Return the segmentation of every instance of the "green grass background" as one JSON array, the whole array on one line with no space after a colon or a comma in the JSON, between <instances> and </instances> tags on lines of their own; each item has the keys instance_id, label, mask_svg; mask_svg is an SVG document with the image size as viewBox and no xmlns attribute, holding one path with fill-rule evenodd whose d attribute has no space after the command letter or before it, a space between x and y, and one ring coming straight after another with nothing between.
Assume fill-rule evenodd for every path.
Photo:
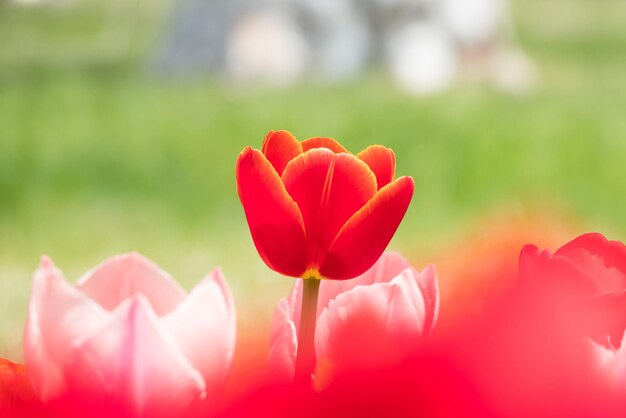
<instances>
[{"instance_id":1,"label":"green grass background","mask_svg":"<svg viewBox=\"0 0 626 418\"><path fill-rule=\"evenodd\" d=\"M344 86L325 87L307 84L290 89L233 89L205 79L163 83L145 72L146 57L162 35L161 28L171 4L164 1L70 0L58 7L22 7L0 0L0 355L17 359L32 274L42 253L50 255L71 281L109 255L136 250L148 255L189 288L217 264L223 267L241 312L258 312L257 318L268 318L278 297L285 294L291 282L267 270L254 251L234 185L234 165L238 152L246 145L258 146L269 129L289 129L300 138L323 135L336 137L353 152L375 142L395 149L399 174L412 175L417 183L414 201L391 247L413 254L427 254L461 232L488 211L501 207L520 207L535 213L555 209L577 220L577 230L601 230L614 239L626 240L626 8L621 0L518 0L512 3L518 41L537 64L542 81L534 93L514 97L481 85L460 85L445 94L429 97L404 96L384 75L373 73Z\"/></svg>"}]
</instances>

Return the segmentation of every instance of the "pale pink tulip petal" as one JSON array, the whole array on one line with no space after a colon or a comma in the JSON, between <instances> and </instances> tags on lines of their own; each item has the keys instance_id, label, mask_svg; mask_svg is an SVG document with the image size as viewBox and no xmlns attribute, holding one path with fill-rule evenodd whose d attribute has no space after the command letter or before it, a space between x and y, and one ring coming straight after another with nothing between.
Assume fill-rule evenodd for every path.
<instances>
[{"instance_id":1,"label":"pale pink tulip petal","mask_svg":"<svg viewBox=\"0 0 626 418\"><path fill-rule=\"evenodd\" d=\"M418 285L413 268L407 268L394 278L389 284L395 285L392 289L388 303L387 322L387 333L394 343L405 347L407 351L413 348L423 334L426 316L426 307L423 295Z\"/></svg>"},{"instance_id":2,"label":"pale pink tulip petal","mask_svg":"<svg viewBox=\"0 0 626 418\"><path fill-rule=\"evenodd\" d=\"M71 344L83 335L100 326L108 319L109 314L85 295L66 282L61 271L56 268L48 258L44 256L39 269L35 272L24 336L24 348L25 358L34 388L42 400L56 399L66 388L65 371L62 366L70 351Z\"/></svg>"},{"instance_id":3,"label":"pale pink tulip petal","mask_svg":"<svg viewBox=\"0 0 626 418\"><path fill-rule=\"evenodd\" d=\"M279 302L274 314L271 325L270 330L268 365L271 376L276 380L286 382L292 380L295 370L295 365L297 350L297 341L300 319L301 303L303 284L303 279L295 279L294 284L287 298L282 298Z\"/></svg>"},{"instance_id":4,"label":"pale pink tulip petal","mask_svg":"<svg viewBox=\"0 0 626 418\"><path fill-rule=\"evenodd\" d=\"M270 333L268 361L268 368L273 379L286 382L290 381L293 377L295 369L295 364L297 352L297 335L296 326L293 320L293 306L290 305L287 299L283 298L279 302L278 306L273 316Z\"/></svg>"},{"instance_id":5,"label":"pale pink tulip petal","mask_svg":"<svg viewBox=\"0 0 626 418\"><path fill-rule=\"evenodd\" d=\"M298 332L300 323L300 318L303 287L303 279L295 279L287 299L280 299L286 302L279 303L279 307L277 308L283 311L280 316L288 319L294 323L296 328L296 333ZM272 328L275 324L273 320L272 324ZM282 321L278 322L282 324Z\"/></svg>"},{"instance_id":6,"label":"pale pink tulip petal","mask_svg":"<svg viewBox=\"0 0 626 418\"><path fill-rule=\"evenodd\" d=\"M377 283L369 286L359 286L331 300L327 308L323 310L319 316L315 338L315 345L318 362L335 369L346 368L376 366L390 358L396 348L387 336L387 321L389 302L397 284L383 283Z\"/></svg>"},{"instance_id":7,"label":"pale pink tulip petal","mask_svg":"<svg viewBox=\"0 0 626 418\"><path fill-rule=\"evenodd\" d=\"M389 282L401 273L406 269L411 267L410 263L401 255L399 253L388 251L390 252L385 252L373 266L372 268L362 275L363 279L361 284L370 284L378 282Z\"/></svg>"},{"instance_id":8,"label":"pale pink tulip petal","mask_svg":"<svg viewBox=\"0 0 626 418\"><path fill-rule=\"evenodd\" d=\"M385 252L373 266L367 271L361 275L355 278L346 280L325 280L321 282L318 304L318 316L330 301L340 294L346 292L359 285L368 285L379 282L388 282L401 273L402 271L410 266L407 260L399 254L394 252Z\"/></svg>"},{"instance_id":9,"label":"pale pink tulip petal","mask_svg":"<svg viewBox=\"0 0 626 418\"><path fill-rule=\"evenodd\" d=\"M433 265L428 265L425 269L420 272L413 270L415 276L423 298L425 303L426 316L424 322L424 332L427 336L434 328L438 318L440 301L438 284L435 266Z\"/></svg>"},{"instance_id":10,"label":"pale pink tulip petal","mask_svg":"<svg viewBox=\"0 0 626 418\"><path fill-rule=\"evenodd\" d=\"M170 276L151 261L139 254L134 252L128 254L116 256L110 258L82 277L77 284L78 288L104 308L111 311L124 300L138 294L144 295L158 315L163 315L174 310L177 305L185 298L185 292Z\"/></svg>"},{"instance_id":11,"label":"pale pink tulip petal","mask_svg":"<svg viewBox=\"0 0 626 418\"><path fill-rule=\"evenodd\" d=\"M205 383L199 372L195 369L176 345L175 341L165 332L149 303L143 295L136 295L123 303L116 309L108 322L99 328L94 328L86 338L74 344L72 355L68 357L68 367L72 367L72 372L69 376L74 393L86 393L94 397L106 396L120 402L137 416L163 417L173 416L182 409L199 400L205 395Z\"/></svg>"},{"instance_id":12,"label":"pale pink tulip petal","mask_svg":"<svg viewBox=\"0 0 626 418\"><path fill-rule=\"evenodd\" d=\"M173 339L191 364L201 373L206 383L208 392L213 393L224 384L232 361L235 347L236 319L232 295L223 277L221 270L215 269L212 273L197 285L180 305L172 312L160 319L164 329Z\"/></svg>"}]
</instances>

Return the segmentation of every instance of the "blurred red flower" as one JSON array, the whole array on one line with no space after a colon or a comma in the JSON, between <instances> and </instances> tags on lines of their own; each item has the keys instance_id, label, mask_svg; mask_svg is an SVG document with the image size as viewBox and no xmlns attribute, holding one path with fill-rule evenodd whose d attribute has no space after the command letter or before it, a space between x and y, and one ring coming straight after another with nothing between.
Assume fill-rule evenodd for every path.
<instances>
[{"instance_id":1,"label":"blurred red flower","mask_svg":"<svg viewBox=\"0 0 626 418\"><path fill-rule=\"evenodd\" d=\"M265 418L289 418L293 417L312 418L370 418L391 417L395 418L424 417L494 417L465 371L458 366L449 352L438 352L439 348L422 351L398 364L376 369L362 370L353 370L339 374L325 387L315 390L299 385L286 384L280 385L264 385L243 396L219 414L217 418L242 418L246 417Z\"/></svg>"},{"instance_id":2,"label":"blurred red flower","mask_svg":"<svg viewBox=\"0 0 626 418\"><path fill-rule=\"evenodd\" d=\"M563 317L562 322L574 327L589 339L595 360L608 379L622 390L626 390L626 342L625 338L626 320L626 247L622 242L608 240L600 233L588 233L580 236L562 247L552 254L548 251L539 251L535 246L526 246L522 251L520 258L520 273L522 280L532 287L545 289L546 295L552 306L552 314Z\"/></svg>"},{"instance_id":3,"label":"blurred red flower","mask_svg":"<svg viewBox=\"0 0 626 418\"><path fill-rule=\"evenodd\" d=\"M270 131L264 141L261 151L247 147L239 155L236 166L236 177L239 196L244 209L254 243L261 257L270 268L282 274L293 277L316 276L331 279L349 279L365 272L380 256L393 236L407 209L413 194L414 184L411 177L395 178L395 157L392 150L378 145L371 146L354 156L332 138L311 138L300 142L287 131Z\"/></svg>"},{"instance_id":4,"label":"blurred red flower","mask_svg":"<svg viewBox=\"0 0 626 418\"><path fill-rule=\"evenodd\" d=\"M588 233L578 237L560 248L553 254L546 250L541 251L533 245L528 245L523 248L520 257L520 273L523 280L534 280L539 285L556 281L562 281L576 293L580 296L589 296L597 294L621 292L626 289L626 246L618 241L609 241L600 233Z\"/></svg>"}]
</instances>

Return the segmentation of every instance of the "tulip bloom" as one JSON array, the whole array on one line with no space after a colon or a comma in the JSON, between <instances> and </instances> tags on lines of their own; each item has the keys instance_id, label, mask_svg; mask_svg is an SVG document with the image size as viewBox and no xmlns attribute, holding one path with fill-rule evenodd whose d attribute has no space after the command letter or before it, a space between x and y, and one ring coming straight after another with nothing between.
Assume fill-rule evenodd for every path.
<instances>
[{"instance_id":1,"label":"tulip bloom","mask_svg":"<svg viewBox=\"0 0 626 418\"><path fill-rule=\"evenodd\" d=\"M414 350L422 337L427 337L432 331L438 314L439 294L434 266L429 266L421 272L416 272L403 257L395 253L384 253L374 266L358 278L342 281L322 281L317 308L318 325L315 335L315 352L317 359L317 370L316 379L325 379L336 372L384 366L400 360ZM299 279L294 285L287 299L281 299L275 312L270 333L270 369L278 379L293 377L298 346L299 318L303 280Z\"/></svg>"},{"instance_id":2,"label":"tulip bloom","mask_svg":"<svg viewBox=\"0 0 626 418\"><path fill-rule=\"evenodd\" d=\"M626 247L622 242L608 240L602 235L598 233L589 233L580 236L557 250L553 255L548 251L539 251L534 245L528 245L524 247L520 256L520 272L522 276L537 281L541 281L548 275L553 279L563 279L576 286L580 294L587 296L609 292L620 292L626 289Z\"/></svg>"},{"instance_id":3,"label":"tulip bloom","mask_svg":"<svg viewBox=\"0 0 626 418\"><path fill-rule=\"evenodd\" d=\"M556 289L552 292L551 305L563 307L570 326L575 326L590 338L593 350L597 361L606 371L608 376L623 383L626 378L626 340L624 331L626 327L626 247L622 242L608 240L599 233L589 233L581 236L560 248L553 255L547 251L540 252L535 246L528 246L523 249L520 258L520 272L523 279L533 281L535 285Z\"/></svg>"},{"instance_id":4,"label":"tulip bloom","mask_svg":"<svg viewBox=\"0 0 626 418\"><path fill-rule=\"evenodd\" d=\"M528 245L523 248L520 257L520 275L523 281L558 293L558 298L549 302L567 305L568 309L575 309L569 315L576 313L578 321L586 321L581 326L589 327L587 331L591 333L594 338L611 339L615 345L620 343L626 323L626 247L622 242L608 240L600 233L589 233L580 236L562 247L552 254L548 251L540 251L534 246Z\"/></svg>"},{"instance_id":5,"label":"tulip bloom","mask_svg":"<svg viewBox=\"0 0 626 418\"><path fill-rule=\"evenodd\" d=\"M311 277L343 280L355 277L365 272L380 256L393 236L407 209L413 194L414 184L411 177L395 178L395 157L392 150L378 145L371 146L354 156L332 138L311 138L300 142L287 131L271 132L266 136L261 151L246 147L239 156L236 167L236 175L239 194L256 248L264 261L270 268L284 275L295 277Z\"/></svg>"},{"instance_id":6,"label":"tulip bloom","mask_svg":"<svg viewBox=\"0 0 626 418\"><path fill-rule=\"evenodd\" d=\"M68 285L61 272L45 257L35 274L25 333L25 359L35 391L44 402L71 397L78 399L103 399L124 409L134 416L173 416L205 398L215 396L223 384L232 362L235 339L235 313L231 294L220 271L216 269L187 295L181 287L153 263L136 253L111 258L82 277L75 286Z\"/></svg>"}]
</instances>

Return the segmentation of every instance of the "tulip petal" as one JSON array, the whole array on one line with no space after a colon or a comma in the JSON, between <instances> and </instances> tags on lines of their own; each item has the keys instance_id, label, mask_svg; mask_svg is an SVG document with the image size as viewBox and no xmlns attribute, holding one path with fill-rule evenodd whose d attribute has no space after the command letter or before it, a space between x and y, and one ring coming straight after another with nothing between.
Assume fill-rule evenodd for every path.
<instances>
[{"instance_id":1,"label":"tulip petal","mask_svg":"<svg viewBox=\"0 0 626 418\"><path fill-rule=\"evenodd\" d=\"M137 416L156 416L161 417L172 416L201 399L204 395L205 385L201 376L188 361L172 339L162 328L156 315L147 300L141 295L137 295L118 306L108 322L74 345L73 353L69 358L68 366L72 366L72 372L68 374L76 394L86 393L91 397L105 397L121 402Z\"/></svg>"},{"instance_id":2,"label":"tulip petal","mask_svg":"<svg viewBox=\"0 0 626 418\"><path fill-rule=\"evenodd\" d=\"M620 291L626 287L626 246L622 243L618 241L609 241L602 235L598 233L589 233L580 236L562 247L554 255L568 258L573 262L588 275L590 279L594 281L599 291Z\"/></svg>"},{"instance_id":3,"label":"tulip petal","mask_svg":"<svg viewBox=\"0 0 626 418\"><path fill-rule=\"evenodd\" d=\"M240 155L237 162L236 174L238 191L256 248L264 262L272 269L282 274L295 277L299 276L306 270L306 243L303 220L297 204L287 192L278 174L271 164L260 151L247 147Z\"/></svg>"},{"instance_id":4,"label":"tulip petal","mask_svg":"<svg viewBox=\"0 0 626 418\"><path fill-rule=\"evenodd\" d=\"M282 179L288 192L298 204L303 218L309 246L308 253L307 268L317 268L338 232L348 219L367 202L376 192L375 177L366 164L350 154L335 154L326 148L318 148L306 152L297 157L289 163L283 174Z\"/></svg>"},{"instance_id":5,"label":"tulip petal","mask_svg":"<svg viewBox=\"0 0 626 418\"><path fill-rule=\"evenodd\" d=\"M134 252L128 254L111 257L83 276L78 282L76 287L105 309L111 311L123 301L137 294L143 294L148 300L157 314L162 315L173 310L185 297L185 292L170 275L158 267L155 263L138 253Z\"/></svg>"},{"instance_id":6,"label":"tulip petal","mask_svg":"<svg viewBox=\"0 0 626 418\"><path fill-rule=\"evenodd\" d=\"M370 168L376 176L378 187L380 189L394 180L395 174L396 163L394 151L389 148L379 145L372 145L357 154L357 157L364 161Z\"/></svg>"},{"instance_id":7,"label":"tulip petal","mask_svg":"<svg viewBox=\"0 0 626 418\"><path fill-rule=\"evenodd\" d=\"M592 340L588 340L589 346L591 353L591 359L609 382L616 387L623 387L624 381L624 376L626 376L626 334L624 334L619 345L619 348L608 348Z\"/></svg>"},{"instance_id":8,"label":"tulip petal","mask_svg":"<svg viewBox=\"0 0 626 418\"><path fill-rule=\"evenodd\" d=\"M364 285L370 285L379 282L388 282L400 274L407 268L411 267L407 260L399 254L394 252L385 252L376 262L373 266L364 273L352 279L344 280L323 280L320 286L318 301L318 315L327 306L329 302L340 294L348 291L357 286Z\"/></svg>"},{"instance_id":9,"label":"tulip petal","mask_svg":"<svg viewBox=\"0 0 626 418\"><path fill-rule=\"evenodd\" d=\"M313 149L318 148L325 148L329 149L335 153L347 153L348 151L333 138L323 137L314 137L302 141L301 144L303 152Z\"/></svg>"},{"instance_id":10,"label":"tulip petal","mask_svg":"<svg viewBox=\"0 0 626 418\"><path fill-rule=\"evenodd\" d=\"M303 152L302 144L288 131L280 130L282 131L270 131L265 138L262 148L262 152L274 167L279 175L282 174L288 162Z\"/></svg>"},{"instance_id":11,"label":"tulip petal","mask_svg":"<svg viewBox=\"0 0 626 418\"><path fill-rule=\"evenodd\" d=\"M410 263L401 255L398 253L390 251L384 253L377 261L367 272L360 276L363 284L371 284L379 282L389 282L400 274L406 269L411 267Z\"/></svg>"},{"instance_id":12,"label":"tulip petal","mask_svg":"<svg viewBox=\"0 0 626 418\"><path fill-rule=\"evenodd\" d=\"M343 280L355 277L369 269L381 255L396 231L407 210L413 194L414 186L413 178L407 177L401 177L379 190L372 199L349 219L339 232L320 268L320 273L323 277Z\"/></svg>"},{"instance_id":13,"label":"tulip petal","mask_svg":"<svg viewBox=\"0 0 626 418\"><path fill-rule=\"evenodd\" d=\"M568 257L552 255L548 250L541 251L533 245L525 245L520 252L519 261L519 276L522 283L541 290L541 294L551 294L555 292L559 294L559 300L565 301L571 298L579 299L598 292L598 288L591 277Z\"/></svg>"},{"instance_id":14,"label":"tulip petal","mask_svg":"<svg viewBox=\"0 0 626 418\"><path fill-rule=\"evenodd\" d=\"M315 340L317 358L324 358L348 355L354 347L346 347L345 343L352 342L357 346L366 347L370 344L361 344L360 340L366 340L374 336L378 340L384 333L386 323L388 302L392 289L388 283L378 283L373 285L356 287L350 291L339 295L321 312L318 318ZM344 345L333 343L340 338ZM334 351L338 355L332 355Z\"/></svg>"},{"instance_id":15,"label":"tulip petal","mask_svg":"<svg viewBox=\"0 0 626 418\"><path fill-rule=\"evenodd\" d=\"M67 283L62 274L47 257L43 257L39 270L35 271L24 336L24 350L26 362L34 389L42 400L46 401L57 397L64 392L66 385L63 365L69 354L71 343L108 320L109 314L84 294Z\"/></svg>"},{"instance_id":16,"label":"tulip petal","mask_svg":"<svg viewBox=\"0 0 626 418\"><path fill-rule=\"evenodd\" d=\"M405 351L388 325L395 320L390 317L392 311L390 305L395 293L401 290L398 283L376 283L369 286L359 286L336 297L319 315L315 339L316 352L319 364L332 365L332 369L336 371L373 367L378 367L398 360L399 353ZM412 318L414 323L417 318Z\"/></svg>"},{"instance_id":17,"label":"tulip petal","mask_svg":"<svg viewBox=\"0 0 626 418\"><path fill-rule=\"evenodd\" d=\"M403 271L390 282L394 286L389 301L389 305L387 319L387 330L397 340L402 340L405 345L414 347L420 336L424 335L424 327L427 315L424 297L419 287L416 278L414 268L408 268Z\"/></svg>"},{"instance_id":18,"label":"tulip petal","mask_svg":"<svg viewBox=\"0 0 626 418\"><path fill-rule=\"evenodd\" d=\"M288 318L294 322L296 329L296 335L299 331L301 310L303 289L303 279L298 278L294 280L294 284L288 296L287 300L287 304L289 311Z\"/></svg>"},{"instance_id":19,"label":"tulip petal","mask_svg":"<svg viewBox=\"0 0 626 418\"><path fill-rule=\"evenodd\" d=\"M268 361L268 367L271 375L274 379L286 382L292 380L295 370L295 366L297 351L297 332L293 317L293 307L289 305L288 300L284 298L280 300L272 320L270 335Z\"/></svg>"},{"instance_id":20,"label":"tulip petal","mask_svg":"<svg viewBox=\"0 0 626 418\"><path fill-rule=\"evenodd\" d=\"M423 271L419 272L412 270L415 277L425 304L424 334L427 335L433 330L436 324L439 312L439 307L440 301L438 284L436 272L434 265L428 265Z\"/></svg>"},{"instance_id":21,"label":"tulip petal","mask_svg":"<svg viewBox=\"0 0 626 418\"><path fill-rule=\"evenodd\" d=\"M619 292L607 292L594 295L589 297L584 304L585 314L585 321L579 325L582 327L586 327L585 334L599 341L606 340L607 344L614 347L619 347L624 337L626 328L626 290Z\"/></svg>"},{"instance_id":22,"label":"tulip petal","mask_svg":"<svg viewBox=\"0 0 626 418\"><path fill-rule=\"evenodd\" d=\"M297 337L299 328L303 286L303 279L296 279L287 298L282 298L279 302L273 316L270 331L268 364L270 373L275 380L285 382L291 382L295 372L295 366L297 351Z\"/></svg>"},{"instance_id":23,"label":"tulip petal","mask_svg":"<svg viewBox=\"0 0 626 418\"><path fill-rule=\"evenodd\" d=\"M213 393L223 385L230 369L234 353L236 330L236 319L233 298L220 270L216 269L193 289L184 301L172 312L160 319L164 329L173 339L194 368L200 372L206 383L208 392Z\"/></svg>"}]
</instances>

